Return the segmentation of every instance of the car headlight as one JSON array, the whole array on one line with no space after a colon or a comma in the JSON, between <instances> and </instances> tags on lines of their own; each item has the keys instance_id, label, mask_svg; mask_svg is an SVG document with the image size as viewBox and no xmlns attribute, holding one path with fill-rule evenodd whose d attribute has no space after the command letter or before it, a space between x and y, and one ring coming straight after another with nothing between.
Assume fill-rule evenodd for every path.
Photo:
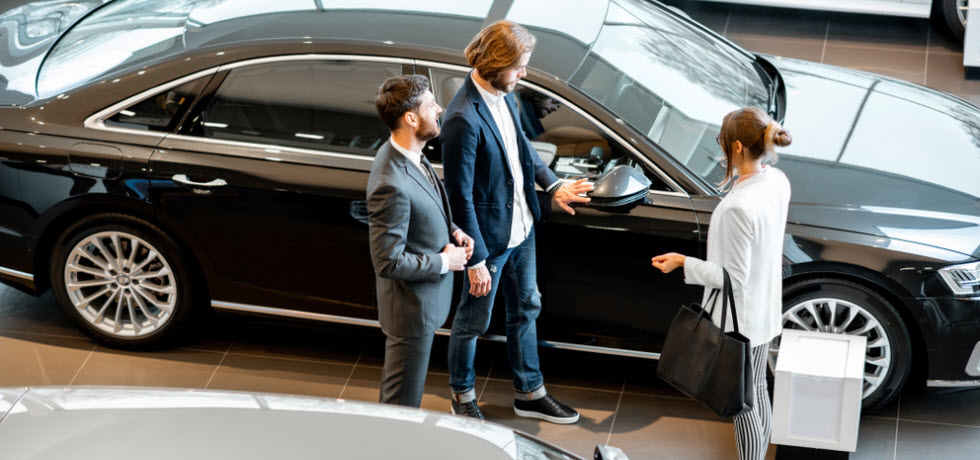
<instances>
[{"instance_id":1,"label":"car headlight","mask_svg":"<svg viewBox=\"0 0 980 460\"><path fill-rule=\"evenodd\" d=\"M522 434L518 432L514 432L517 448L517 460L579 460L579 458L544 442Z\"/></svg>"},{"instance_id":2,"label":"car headlight","mask_svg":"<svg viewBox=\"0 0 980 460\"><path fill-rule=\"evenodd\" d=\"M939 275L955 295L971 295L980 294L980 261L950 266L943 268L938 271Z\"/></svg>"}]
</instances>

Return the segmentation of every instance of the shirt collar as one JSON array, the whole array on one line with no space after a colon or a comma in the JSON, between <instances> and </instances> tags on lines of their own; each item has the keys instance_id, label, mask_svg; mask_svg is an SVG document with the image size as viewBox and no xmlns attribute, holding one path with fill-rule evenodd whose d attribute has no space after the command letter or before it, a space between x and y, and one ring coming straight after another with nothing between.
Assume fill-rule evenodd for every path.
<instances>
[{"instance_id":1,"label":"shirt collar","mask_svg":"<svg viewBox=\"0 0 980 460\"><path fill-rule=\"evenodd\" d=\"M417 152L411 151L401 146L391 137L389 140L390 144L399 152L409 159L411 162L417 166L421 166L421 160L422 152Z\"/></svg>"},{"instance_id":2,"label":"shirt collar","mask_svg":"<svg viewBox=\"0 0 980 460\"><path fill-rule=\"evenodd\" d=\"M763 165L762 169L746 179L746 180L736 184L733 186L731 192L756 182L761 181L766 175L770 169L770 165Z\"/></svg>"},{"instance_id":3,"label":"shirt collar","mask_svg":"<svg viewBox=\"0 0 980 460\"><path fill-rule=\"evenodd\" d=\"M489 92L478 83L472 73L470 77L486 103L491 107L496 108L502 99L507 95L498 91L494 93Z\"/></svg>"}]
</instances>

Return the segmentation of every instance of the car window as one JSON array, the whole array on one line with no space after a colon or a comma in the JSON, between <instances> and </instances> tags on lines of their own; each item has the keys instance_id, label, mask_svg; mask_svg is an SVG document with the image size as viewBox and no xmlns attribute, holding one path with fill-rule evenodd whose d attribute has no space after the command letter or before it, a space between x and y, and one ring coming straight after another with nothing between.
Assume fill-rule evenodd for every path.
<instances>
[{"instance_id":1,"label":"car window","mask_svg":"<svg viewBox=\"0 0 980 460\"><path fill-rule=\"evenodd\" d=\"M299 61L262 64L232 70L204 108L192 121L189 134L208 138L373 155L390 133L378 116L374 103L378 88L387 78L401 74L401 64L352 61Z\"/></svg>"},{"instance_id":2,"label":"car window","mask_svg":"<svg viewBox=\"0 0 980 460\"><path fill-rule=\"evenodd\" d=\"M105 125L115 127L156 131L171 132L211 76L207 76L158 93L121 110L104 121Z\"/></svg>"},{"instance_id":3,"label":"car window","mask_svg":"<svg viewBox=\"0 0 980 460\"><path fill-rule=\"evenodd\" d=\"M525 85L519 85L515 92L521 128L544 163L548 164L559 178L568 179L587 178L593 181L600 175L616 166L624 164L641 169L628 151L593 123L560 101ZM438 102L445 107L469 76L465 72L437 69L431 69L432 84ZM644 171L653 183L651 189L668 191L672 190L655 174Z\"/></svg>"}]
</instances>

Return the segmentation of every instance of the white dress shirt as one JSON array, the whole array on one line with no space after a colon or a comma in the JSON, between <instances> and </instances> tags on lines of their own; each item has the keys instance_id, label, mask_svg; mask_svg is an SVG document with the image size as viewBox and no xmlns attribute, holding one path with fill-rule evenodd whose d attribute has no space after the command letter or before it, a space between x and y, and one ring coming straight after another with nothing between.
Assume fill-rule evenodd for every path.
<instances>
[{"instance_id":1,"label":"white dress shirt","mask_svg":"<svg viewBox=\"0 0 980 460\"><path fill-rule=\"evenodd\" d=\"M752 176L734 186L715 209L711 217L707 240L707 262L690 256L685 258L684 271L686 283L706 286L702 304L708 309L707 298L711 288L721 289L723 285L722 266L728 271L731 279L740 332L749 339L752 347L767 343L781 333L782 281L782 254L790 194L790 183L781 171L772 167L765 167ZM719 296L713 316L714 323L720 325L722 310ZM725 331L733 330L731 316Z\"/></svg>"},{"instance_id":2,"label":"white dress shirt","mask_svg":"<svg viewBox=\"0 0 980 460\"><path fill-rule=\"evenodd\" d=\"M429 177L429 172L421 165L422 152L411 151L401 146L392 138L388 139L395 150L402 154L421 171L424 177ZM449 270L449 260L448 255L444 252L439 253L442 262L440 274L446 274ZM439 180L438 176L433 178L433 180Z\"/></svg>"},{"instance_id":3,"label":"white dress shirt","mask_svg":"<svg viewBox=\"0 0 980 460\"><path fill-rule=\"evenodd\" d=\"M519 156L518 135L519 131L514 123L514 119L505 100L506 94L499 91L492 93L484 89L474 78L473 82L482 96L495 122L501 137L514 184L513 207L513 215L508 248L516 247L524 241L530 233L533 223L533 216L528 206L524 186L524 176ZM477 268L479 263L469 268Z\"/></svg>"}]
</instances>

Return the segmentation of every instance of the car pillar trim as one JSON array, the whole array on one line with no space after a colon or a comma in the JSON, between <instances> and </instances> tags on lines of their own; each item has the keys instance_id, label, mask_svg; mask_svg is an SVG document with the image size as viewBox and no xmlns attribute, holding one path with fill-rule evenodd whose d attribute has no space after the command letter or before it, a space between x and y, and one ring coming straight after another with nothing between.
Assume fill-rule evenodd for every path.
<instances>
[{"instance_id":1,"label":"car pillar trim","mask_svg":"<svg viewBox=\"0 0 980 460\"><path fill-rule=\"evenodd\" d=\"M212 307L218 310L225 310L318 321L381 328L380 323L376 320L346 317L342 316L293 310L289 309L269 307L222 301L211 301ZM539 345L551 348L597 353L602 354L651 359L659 359L661 354L657 353L606 347L539 340ZM497 342L506 342L506 337L499 335L483 335L481 339ZM440 335L449 336L452 332L448 329L440 328L434 332ZM330 301L361 307L366 307L363 305L340 301L332 300Z\"/></svg>"},{"instance_id":2,"label":"car pillar trim","mask_svg":"<svg viewBox=\"0 0 980 460\"><path fill-rule=\"evenodd\" d=\"M4 267L0 267L0 273L12 276L30 281L34 281L34 275L24 272Z\"/></svg>"},{"instance_id":3,"label":"car pillar trim","mask_svg":"<svg viewBox=\"0 0 980 460\"><path fill-rule=\"evenodd\" d=\"M631 143L627 142L620 136L604 124L600 122L591 115L568 101L564 98L540 86L522 79L517 85L530 88L558 101L564 106L568 107L581 116L598 127L607 135L613 138L627 149L640 161L641 161L657 174L662 180L676 191L686 197L689 196L683 190L670 176L666 174L654 163L645 155L638 151ZM469 72L470 68L462 66L424 60L416 60L414 65L464 72Z\"/></svg>"}]
</instances>

